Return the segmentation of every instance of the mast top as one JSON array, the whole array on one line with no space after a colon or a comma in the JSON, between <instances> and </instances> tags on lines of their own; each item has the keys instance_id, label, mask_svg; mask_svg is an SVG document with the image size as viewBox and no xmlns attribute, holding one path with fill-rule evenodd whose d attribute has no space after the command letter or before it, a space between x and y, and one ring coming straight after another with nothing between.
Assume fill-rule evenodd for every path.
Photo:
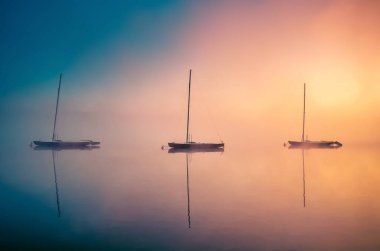
<instances>
[{"instance_id":1,"label":"mast top","mask_svg":"<svg viewBox=\"0 0 380 251\"><path fill-rule=\"evenodd\" d=\"M56 130L56 125L57 117L59 102L60 90L62 77L62 73L60 73L59 83L57 97L56 103L55 116L54 123L53 134L52 139L53 141L57 139L55 132Z\"/></svg>"},{"instance_id":2,"label":"mast top","mask_svg":"<svg viewBox=\"0 0 380 251\"><path fill-rule=\"evenodd\" d=\"M306 90L306 83L304 83L304 93L303 108L303 125L302 138L302 142L304 142L304 138L305 126L305 108L306 110L305 106Z\"/></svg>"},{"instance_id":3,"label":"mast top","mask_svg":"<svg viewBox=\"0 0 380 251\"><path fill-rule=\"evenodd\" d=\"M186 143L190 142L189 141L189 127L190 111L190 99L191 83L191 74L192 70L190 68L189 76L189 80L188 97L188 103L187 120L187 126L186 139Z\"/></svg>"}]
</instances>

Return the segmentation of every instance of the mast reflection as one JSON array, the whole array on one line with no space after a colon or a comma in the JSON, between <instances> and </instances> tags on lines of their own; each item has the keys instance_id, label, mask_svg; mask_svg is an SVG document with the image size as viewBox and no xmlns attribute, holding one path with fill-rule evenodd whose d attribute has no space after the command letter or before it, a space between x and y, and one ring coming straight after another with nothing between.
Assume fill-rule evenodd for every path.
<instances>
[{"instance_id":1,"label":"mast reflection","mask_svg":"<svg viewBox=\"0 0 380 251\"><path fill-rule=\"evenodd\" d=\"M186 171L187 191L187 197L188 217L188 228L191 228L191 224L190 205L190 185L189 178L190 180L189 167L189 163L191 159L192 154L197 153L217 152L221 152L222 153L224 152L224 148L210 149L182 149L170 148L169 150L168 148L168 153L174 153L172 154L179 153L185 153L186 155Z\"/></svg>"},{"instance_id":2,"label":"mast reflection","mask_svg":"<svg viewBox=\"0 0 380 251\"><path fill-rule=\"evenodd\" d=\"M52 153L53 166L56 195L57 213L57 217L61 218L61 212L59 195L58 178L56 164L56 155L58 151L67 150L89 150L98 149L101 147L97 146L57 146L53 147L35 146L30 146L34 149L32 150L39 150L37 151L44 150L51 151Z\"/></svg>"},{"instance_id":3,"label":"mast reflection","mask_svg":"<svg viewBox=\"0 0 380 251\"><path fill-rule=\"evenodd\" d=\"M302 169L303 173L302 171L303 175L303 199L304 209L306 206L306 189L305 174L305 168L304 153L304 149L302 149Z\"/></svg>"},{"instance_id":4,"label":"mast reflection","mask_svg":"<svg viewBox=\"0 0 380 251\"><path fill-rule=\"evenodd\" d=\"M305 150L310 149L312 148L291 147L291 146L287 149L298 149L302 150L302 174L303 192L303 207L306 208L306 189L305 166Z\"/></svg>"},{"instance_id":5,"label":"mast reflection","mask_svg":"<svg viewBox=\"0 0 380 251\"><path fill-rule=\"evenodd\" d=\"M291 150L299 149L302 150L302 167L303 185L303 204L305 208L306 206L306 186L305 169L305 150L320 149L337 149L341 147L331 147L333 146L324 147L318 146L320 147L299 147L289 146L288 149ZM286 146L285 144L284 146Z\"/></svg>"},{"instance_id":6,"label":"mast reflection","mask_svg":"<svg viewBox=\"0 0 380 251\"><path fill-rule=\"evenodd\" d=\"M57 177L56 167L55 160L55 152L53 149L52 152L53 163L54 175L55 185L56 195L57 211L57 217L60 217L61 215L60 205L59 194L58 184Z\"/></svg>"},{"instance_id":7,"label":"mast reflection","mask_svg":"<svg viewBox=\"0 0 380 251\"><path fill-rule=\"evenodd\" d=\"M189 157L187 152L186 155L186 166L187 182L187 197L188 213L188 227L191 228L191 224L190 207L190 196L189 179Z\"/></svg>"}]
</instances>

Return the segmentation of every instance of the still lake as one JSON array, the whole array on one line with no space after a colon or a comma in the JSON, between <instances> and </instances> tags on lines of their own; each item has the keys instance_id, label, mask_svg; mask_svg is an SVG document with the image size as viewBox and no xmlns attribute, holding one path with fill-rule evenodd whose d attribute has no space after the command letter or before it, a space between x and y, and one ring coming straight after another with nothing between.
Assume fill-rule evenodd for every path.
<instances>
[{"instance_id":1,"label":"still lake","mask_svg":"<svg viewBox=\"0 0 380 251\"><path fill-rule=\"evenodd\" d=\"M0 218L1 246L8 248L42 249L135 250L380 250L380 201L378 197L380 190L380 167L379 147L346 145L339 149L288 149L280 144L263 146L256 142L243 149L226 145L225 152L193 153L171 153L161 149L158 140L132 140L120 145L103 142L99 149L87 150L65 150L53 152L49 150L35 150L20 140L1 147L0 191L2 200Z\"/></svg>"}]
</instances>

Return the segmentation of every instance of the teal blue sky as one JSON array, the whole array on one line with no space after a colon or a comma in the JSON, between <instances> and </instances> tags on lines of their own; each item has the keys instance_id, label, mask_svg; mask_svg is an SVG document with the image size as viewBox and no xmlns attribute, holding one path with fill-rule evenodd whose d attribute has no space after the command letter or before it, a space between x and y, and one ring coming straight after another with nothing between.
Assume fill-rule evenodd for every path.
<instances>
[{"instance_id":1,"label":"teal blue sky","mask_svg":"<svg viewBox=\"0 0 380 251\"><path fill-rule=\"evenodd\" d=\"M70 72L79 64L83 64L82 59L90 55L98 60L100 65L107 50L115 40L123 46L123 51L137 51L141 54L150 54L165 49L170 38L175 35L189 10L184 1L174 1L170 0L158 1L105 1L101 0L81 1L70 0L64 1L46 1L42 0L32 1L17 0L17 1L6 0L0 2L0 70L0 95L4 97L21 92L45 87L49 80L57 79L60 72ZM83 69L86 65L79 65Z\"/></svg>"}]
</instances>

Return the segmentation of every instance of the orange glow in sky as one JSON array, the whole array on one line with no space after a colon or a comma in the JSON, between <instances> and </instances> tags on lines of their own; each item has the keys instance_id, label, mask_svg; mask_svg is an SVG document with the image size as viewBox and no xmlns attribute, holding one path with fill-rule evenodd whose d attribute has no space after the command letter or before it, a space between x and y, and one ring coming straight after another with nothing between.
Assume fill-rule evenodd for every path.
<instances>
[{"instance_id":1,"label":"orange glow in sky","mask_svg":"<svg viewBox=\"0 0 380 251\"><path fill-rule=\"evenodd\" d=\"M380 106L380 95L378 66L380 62L380 31L377 26L380 21L377 11L380 6L374 1L366 1L365 4L354 1L340 1L309 3L302 1L296 1L280 3L276 1L256 4L244 2L222 2L209 8L194 10L194 15L173 40L167 57L150 58L148 66L137 68L134 81L142 82L142 87L131 88L127 84L132 78L121 73L119 81L127 82L120 95L125 97L120 105L125 110L135 109L131 104L139 106L139 117L155 113L157 117L163 117L166 122L171 121L174 131L185 122L187 76L189 68L193 68L192 107L192 128L202 137L207 137L213 129L211 127L203 134L206 118L211 111L214 121L228 137L235 137L237 132L244 133L242 137L266 140L271 137L275 140L299 139L301 132L303 83L307 82L306 119L306 128L310 139L337 139L347 142L378 141L380 137L377 127L380 121L378 110ZM148 59L139 59L143 62Z\"/></svg>"}]
</instances>

